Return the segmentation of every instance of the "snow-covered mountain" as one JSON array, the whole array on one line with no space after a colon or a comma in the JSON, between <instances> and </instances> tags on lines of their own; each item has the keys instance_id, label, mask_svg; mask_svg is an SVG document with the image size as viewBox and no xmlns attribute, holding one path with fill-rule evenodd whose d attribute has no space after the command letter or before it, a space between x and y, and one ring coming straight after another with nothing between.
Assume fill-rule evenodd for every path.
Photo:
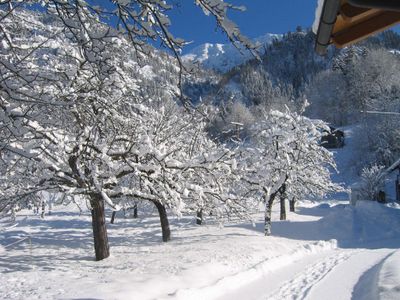
<instances>
[{"instance_id":1,"label":"snow-covered mountain","mask_svg":"<svg viewBox=\"0 0 400 300\"><path fill-rule=\"evenodd\" d=\"M251 52L243 48L239 51L235 46L230 43L226 44L218 44L206 43L192 49L188 54L183 56L183 60L186 61L199 62L203 67L216 70L216 71L225 72L236 66L241 64L253 58ZM281 39L283 35L277 34L266 34L253 40L255 44L259 44L259 51L263 54L265 45L271 44L274 39Z\"/></svg>"}]
</instances>

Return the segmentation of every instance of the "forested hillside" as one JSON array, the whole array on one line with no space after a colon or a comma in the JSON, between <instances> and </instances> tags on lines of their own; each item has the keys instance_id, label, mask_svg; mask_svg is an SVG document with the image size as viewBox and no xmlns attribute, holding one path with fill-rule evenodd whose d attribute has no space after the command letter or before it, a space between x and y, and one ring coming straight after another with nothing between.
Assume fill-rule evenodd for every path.
<instances>
[{"instance_id":1,"label":"forested hillside","mask_svg":"<svg viewBox=\"0 0 400 300\"><path fill-rule=\"evenodd\" d=\"M243 124L244 132L258 117L258 111L274 109L284 110L286 106L298 111L308 102L305 114L310 117L325 120L334 127L357 124L361 124L359 137L360 153L364 153L359 167L372 163L388 165L400 155L399 134L396 124L399 120L397 116L384 116L362 113L368 111L400 112L400 51L400 35L392 31L385 32L358 45L340 50L331 48L326 57L320 57L313 51L314 43L314 33L298 30L297 32L289 33L267 45L265 54L261 55L261 60L253 59L235 67L225 73L219 73L218 83L210 90L199 89L198 93L203 101L211 103L219 108L219 113L215 116L211 130L213 133L221 131L226 139L226 132L234 131L237 126L231 122ZM379 143L376 142L376 136L380 136Z\"/></svg>"}]
</instances>

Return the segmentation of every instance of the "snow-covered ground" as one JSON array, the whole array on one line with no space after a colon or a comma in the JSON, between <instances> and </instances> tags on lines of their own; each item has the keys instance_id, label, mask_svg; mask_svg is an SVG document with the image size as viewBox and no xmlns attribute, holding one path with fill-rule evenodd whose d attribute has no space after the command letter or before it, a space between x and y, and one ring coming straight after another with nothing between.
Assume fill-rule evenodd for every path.
<instances>
[{"instance_id":1,"label":"snow-covered ground","mask_svg":"<svg viewBox=\"0 0 400 300\"><path fill-rule=\"evenodd\" d=\"M400 299L400 205L395 203L383 204L361 201L354 207L347 203L346 194L336 196L342 200L302 201L298 204L296 213L288 213L288 221L278 221L278 206L273 211L273 237L263 236L263 225L261 212L255 225L234 223L221 226L210 221L202 226L195 225L193 216L186 216L179 220L171 218L172 240L162 244L158 218L154 215L136 219L128 219L118 216L115 225L108 224L111 258L98 262L94 262L93 243L89 211L84 211L81 216L76 207L55 206L52 215L43 219L29 211L20 211L15 224L4 219L0 220L0 299L202 299L234 300L242 299ZM350 185L357 179L351 167L353 147L352 128L346 128L346 146L334 153L340 172L334 180Z\"/></svg>"},{"instance_id":2,"label":"snow-covered ground","mask_svg":"<svg viewBox=\"0 0 400 300\"><path fill-rule=\"evenodd\" d=\"M298 299L377 299L377 294L383 299L399 299L400 293L399 269L400 259L400 206L395 204L385 206L375 203L362 203L354 208L342 202L332 200L324 203L303 201L298 208L298 212L289 214L290 221L275 221L273 225L274 237L263 237L261 219L254 227L250 224L232 224L221 227L216 224L196 226L190 217L172 221L173 241L162 244L157 218L131 219L118 218L115 225L108 225L112 255L109 259L99 262L93 261L93 250L89 216L87 212L81 216L70 208L60 207L52 215L42 219L28 212L18 217L17 225L12 226L3 220L1 224L0 293L2 299ZM31 239L12 246L7 246L28 235ZM279 216L275 210L275 219Z\"/></svg>"}]
</instances>

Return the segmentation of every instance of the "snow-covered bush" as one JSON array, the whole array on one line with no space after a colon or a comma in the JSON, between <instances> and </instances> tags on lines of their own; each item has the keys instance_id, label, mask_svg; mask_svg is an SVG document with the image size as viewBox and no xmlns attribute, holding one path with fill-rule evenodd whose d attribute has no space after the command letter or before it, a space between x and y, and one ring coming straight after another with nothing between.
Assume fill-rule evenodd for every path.
<instances>
[{"instance_id":1,"label":"snow-covered bush","mask_svg":"<svg viewBox=\"0 0 400 300\"><path fill-rule=\"evenodd\" d=\"M372 200L376 201L379 200L379 192L384 190L386 171L385 173L385 168L386 167L374 164L373 166L363 168L361 175L361 180L359 188L359 192L362 199L368 200Z\"/></svg>"},{"instance_id":2,"label":"snow-covered bush","mask_svg":"<svg viewBox=\"0 0 400 300\"><path fill-rule=\"evenodd\" d=\"M212 136L217 138L222 141L228 141L233 140L237 142L239 141L248 139L251 133L251 129L250 129L254 122L254 118L251 112L247 106L239 101L235 101L233 100L226 103L222 103L218 110L218 114L215 114L213 118L209 127L209 130Z\"/></svg>"}]
</instances>

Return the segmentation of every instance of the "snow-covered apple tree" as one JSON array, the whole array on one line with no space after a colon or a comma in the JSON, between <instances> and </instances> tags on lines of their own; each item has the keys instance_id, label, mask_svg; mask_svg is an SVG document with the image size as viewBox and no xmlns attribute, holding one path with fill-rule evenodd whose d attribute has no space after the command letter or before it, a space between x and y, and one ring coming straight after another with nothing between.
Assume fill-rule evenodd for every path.
<instances>
[{"instance_id":1,"label":"snow-covered apple tree","mask_svg":"<svg viewBox=\"0 0 400 300\"><path fill-rule=\"evenodd\" d=\"M335 163L331 153L324 148L320 146L320 139L326 126L323 122L315 121L287 109L287 112L271 111L264 114L264 119L257 123L254 128L254 147L247 149L245 169L247 169L245 180L248 184L250 190L262 196L265 206L265 235L271 235L271 210L275 201L280 197L282 210L281 218L285 218L283 208L285 199L298 199L307 195L317 195L322 196L331 191L341 190L340 186L333 183L330 178L330 168L335 168Z\"/></svg>"},{"instance_id":2,"label":"snow-covered apple tree","mask_svg":"<svg viewBox=\"0 0 400 300\"><path fill-rule=\"evenodd\" d=\"M109 1L109 5L102 7L83 1L1 1L0 19L0 96L1 174L0 212L12 210L28 198L42 191L88 198L91 209L96 260L100 260L110 256L104 211L105 202L115 210L122 197L153 202L159 211L163 230L163 240L169 240L169 232L166 206L180 214L186 203L204 202L205 195L224 204L224 208L237 209L241 204L222 189L236 165L229 151L208 139L202 122L194 119L193 114L168 102L179 93L174 87L164 88L161 96L170 95L159 108L154 104L161 99L151 99L140 87L145 77L138 62L151 56L152 50L147 44L148 39L160 39L178 58L177 74L181 70L178 52L184 42L173 37L168 29L170 22L166 13L172 8L166 1ZM254 47L240 33L236 25L226 17L227 10L235 7L220 0L195 0L196 4L205 12L214 16L231 41L243 43L248 48ZM118 24L114 28L102 22L109 20ZM172 106L177 112L165 111Z\"/></svg>"}]
</instances>

